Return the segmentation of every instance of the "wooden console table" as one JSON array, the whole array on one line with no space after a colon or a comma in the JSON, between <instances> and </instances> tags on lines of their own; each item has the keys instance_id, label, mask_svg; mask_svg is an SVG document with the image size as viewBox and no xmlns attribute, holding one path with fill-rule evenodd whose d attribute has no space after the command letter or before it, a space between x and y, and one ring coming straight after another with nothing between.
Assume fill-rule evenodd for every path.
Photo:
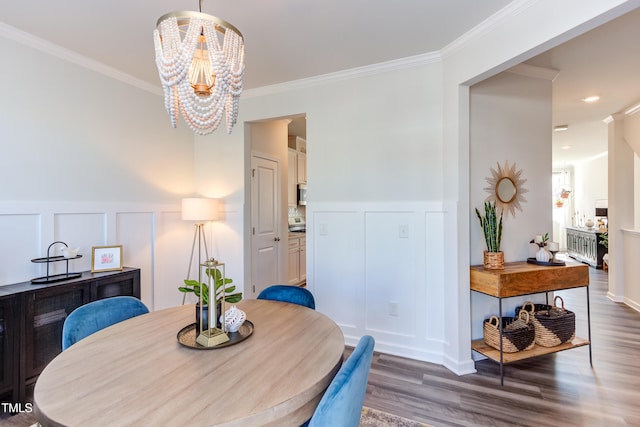
<instances>
[{"instance_id":1,"label":"wooden console table","mask_svg":"<svg viewBox=\"0 0 640 427\"><path fill-rule=\"evenodd\" d=\"M472 266L470 272L470 290L497 298L499 302L500 336L502 338L502 299L507 298L542 293L546 293L547 305L549 301L548 293L553 291L585 287L586 291L588 339L577 337L572 341L555 347L534 346L532 349L506 354L502 350L502 340L500 338L501 349L497 350L485 344L483 339L472 340L472 349L500 364L501 385L504 378L504 364L583 346L588 345L590 364L592 365L589 288L589 266L582 264L568 264L564 266L544 266L522 262L505 263L504 270L487 270L482 266Z\"/></svg>"}]
</instances>

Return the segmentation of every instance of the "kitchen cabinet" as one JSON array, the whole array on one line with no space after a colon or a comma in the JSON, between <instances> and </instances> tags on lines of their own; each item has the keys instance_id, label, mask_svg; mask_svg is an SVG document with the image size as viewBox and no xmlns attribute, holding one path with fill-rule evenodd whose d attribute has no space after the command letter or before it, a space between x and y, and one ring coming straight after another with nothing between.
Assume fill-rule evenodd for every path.
<instances>
[{"instance_id":1,"label":"kitchen cabinet","mask_svg":"<svg viewBox=\"0 0 640 427\"><path fill-rule=\"evenodd\" d=\"M536 345L531 350L525 350L514 353L506 353L488 346L483 339L474 340L471 344L472 349L490 359L500 364L501 385L503 384L504 370L504 364L510 363L583 346L589 346L589 358L592 366L589 296L589 271L586 265L573 263L562 266L545 266L523 262L505 263L504 270L487 270L482 266L472 266L470 270L470 290L490 296L498 299L499 307L499 325L502 325L502 300L506 298L543 293L547 295L547 304L549 304L549 292L566 289L584 288L586 292L586 299L588 340L577 336L572 341L553 347L544 347ZM500 343L502 340L502 327L500 327Z\"/></svg>"},{"instance_id":2,"label":"kitchen cabinet","mask_svg":"<svg viewBox=\"0 0 640 427\"><path fill-rule=\"evenodd\" d=\"M299 261L300 281L302 282L306 282L306 237L301 237L299 245Z\"/></svg>"},{"instance_id":3,"label":"kitchen cabinet","mask_svg":"<svg viewBox=\"0 0 640 427\"><path fill-rule=\"evenodd\" d=\"M140 269L125 267L122 271L102 272L95 273L87 272L79 273L79 277L46 284L33 284L29 282L0 286L0 352L2 356L0 378L0 396L9 396L13 403L26 402L26 388L33 385L46 365L62 351L62 329L65 319L74 309L91 301L119 295L127 295L140 298Z\"/></svg>"},{"instance_id":4,"label":"kitchen cabinet","mask_svg":"<svg viewBox=\"0 0 640 427\"><path fill-rule=\"evenodd\" d=\"M307 184L306 162L307 160L306 149L306 145L304 146L305 151L300 151L291 147L289 143L288 154L288 207L296 207L298 203L298 184ZM299 140L303 140L300 138L295 136Z\"/></svg>"},{"instance_id":5,"label":"kitchen cabinet","mask_svg":"<svg viewBox=\"0 0 640 427\"><path fill-rule=\"evenodd\" d=\"M293 149L289 148L288 152L288 205L290 207L297 207L297 183L298 169L297 152Z\"/></svg>"},{"instance_id":6,"label":"kitchen cabinet","mask_svg":"<svg viewBox=\"0 0 640 427\"><path fill-rule=\"evenodd\" d=\"M306 153L297 152L297 180L298 184L307 184L306 165L306 157L307 159Z\"/></svg>"},{"instance_id":7,"label":"kitchen cabinet","mask_svg":"<svg viewBox=\"0 0 640 427\"><path fill-rule=\"evenodd\" d=\"M578 261L586 263L595 268L603 268L603 257L608 251L601 242L603 233L598 230L583 228L578 228L566 227L567 247L567 254Z\"/></svg>"},{"instance_id":8,"label":"kitchen cabinet","mask_svg":"<svg viewBox=\"0 0 640 427\"><path fill-rule=\"evenodd\" d=\"M303 233L292 233L289 235L288 248L288 279L287 283L291 285L298 285L305 281L306 281L306 237ZM302 236L297 235L302 234Z\"/></svg>"},{"instance_id":9,"label":"kitchen cabinet","mask_svg":"<svg viewBox=\"0 0 640 427\"><path fill-rule=\"evenodd\" d=\"M307 145L306 140L300 137L289 135L288 146L290 155L289 160L291 165L291 153L295 153L296 157L295 161L296 165L296 170L295 175L296 184L306 184L307 182L306 166L307 150Z\"/></svg>"}]
</instances>

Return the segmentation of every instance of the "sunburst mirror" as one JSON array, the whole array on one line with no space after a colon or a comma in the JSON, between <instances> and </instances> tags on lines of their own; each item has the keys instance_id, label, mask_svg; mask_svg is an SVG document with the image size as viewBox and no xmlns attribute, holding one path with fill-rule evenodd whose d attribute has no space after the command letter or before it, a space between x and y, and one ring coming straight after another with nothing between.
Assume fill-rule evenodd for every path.
<instances>
[{"instance_id":1,"label":"sunburst mirror","mask_svg":"<svg viewBox=\"0 0 640 427\"><path fill-rule=\"evenodd\" d=\"M483 189L490 194L484 201L491 201L495 202L497 208L501 208L507 217L510 215L515 218L515 213L516 209L522 212L522 203L527 202L523 194L529 191L522 186L527 181L522 176L522 170L517 170L515 162L510 166L508 161L505 161L504 167L497 163L497 169L490 168L492 176L484 178L489 185Z\"/></svg>"}]
</instances>

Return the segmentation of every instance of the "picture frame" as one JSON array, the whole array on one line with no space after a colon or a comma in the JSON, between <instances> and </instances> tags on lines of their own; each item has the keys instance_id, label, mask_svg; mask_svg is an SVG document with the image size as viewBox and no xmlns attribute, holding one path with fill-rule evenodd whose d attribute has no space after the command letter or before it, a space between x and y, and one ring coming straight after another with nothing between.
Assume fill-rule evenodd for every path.
<instances>
[{"instance_id":1,"label":"picture frame","mask_svg":"<svg viewBox=\"0 0 640 427\"><path fill-rule=\"evenodd\" d=\"M122 245L114 245L110 246L93 246L92 249L91 272L120 271L123 269L122 262Z\"/></svg>"}]
</instances>

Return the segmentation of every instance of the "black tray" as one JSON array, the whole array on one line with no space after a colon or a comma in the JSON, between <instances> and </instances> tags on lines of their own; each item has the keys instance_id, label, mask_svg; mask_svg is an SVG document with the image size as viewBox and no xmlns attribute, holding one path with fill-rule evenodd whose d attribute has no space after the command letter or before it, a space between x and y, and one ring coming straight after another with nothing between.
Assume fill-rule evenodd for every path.
<instances>
[{"instance_id":1,"label":"black tray","mask_svg":"<svg viewBox=\"0 0 640 427\"><path fill-rule=\"evenodd\" d=\"M230 340L212 347L205 347L196 342L197 335L196 332L196 323L191 324L186 326L179 331L177 335L178 342L182 345L191 348L201 350L207 350L223 348L240 343L252 335L254 328L253 322L246 320L244 322L237 332L226 332Z\"/></svg>"},{"instance_id":2,"label":"black tray","mask_svg":"<svg viewBox=\"0 0 640 427\"><path fill-rule=\"evenodd\" d=\"M81 254L80 254L73 257L56 256L48 257L44 257L31 259L31 262L36 263L47 263L52 262L67 261L79 258L83 258Z\"/></svg>"},{"instance_id":3,"label":"black tray","mask_svg":"<svg viewBox=\"0 0 640 427\"><path fill-rule=\"evenodd\" d=\"M32 279L31 282L33 284L44 284L73 279L81 277L82 273L61 273L63 274L50 275Z\"/></svg>"},{"instance_id":4,"label":"black tray","mask_svg":"<svg viewBox=\"0 0 640 427\"><path fill-rule=\"evenodd\" d=\"M535 259L537 258L532 257L531 258L527 258L527 263L546 266L564 266L567 264L563 261L558 261L540 262Z\"/></svg>"}]
</instances>

